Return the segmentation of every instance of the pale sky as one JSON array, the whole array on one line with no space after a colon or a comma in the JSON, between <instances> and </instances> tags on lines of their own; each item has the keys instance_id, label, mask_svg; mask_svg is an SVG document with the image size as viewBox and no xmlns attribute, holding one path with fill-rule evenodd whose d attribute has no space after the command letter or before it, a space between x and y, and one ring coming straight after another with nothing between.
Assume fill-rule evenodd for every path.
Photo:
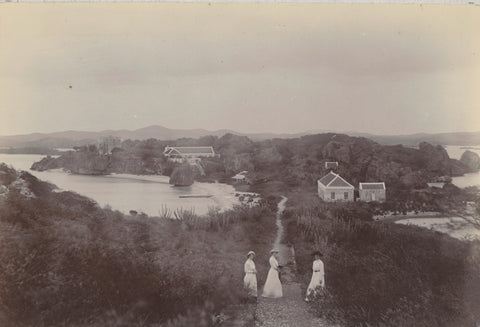
<instances>
[{"instance_id":1,"label":"pale sky","mask_svg":"<svg viewBox=\"0 0 480 327\"><path fill-rule=\"evenodd\" d=\"M233 129L242 132L294 133L308 130L353 131L381 134L405 134L423 132L480 131L480 6L399 5L254 4L129 3L53 3L49 4L0 4L0 135L76 130L135 129L155 124L171 128Z\"/></svg>"}]
</instances>

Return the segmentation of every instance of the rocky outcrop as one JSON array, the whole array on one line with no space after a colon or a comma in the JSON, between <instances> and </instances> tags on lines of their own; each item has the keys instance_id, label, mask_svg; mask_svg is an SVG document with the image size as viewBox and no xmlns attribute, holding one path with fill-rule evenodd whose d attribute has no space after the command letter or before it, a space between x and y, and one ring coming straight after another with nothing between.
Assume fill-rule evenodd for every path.
<instances>
[{"instance_id":1,"label":"rocky outcrop","mask_svg":"<svg viewBox=\"0 0 480 327\"><path fill-rule=\"evenodd\" d=\"M470 171L471 172L475 172L479 170L480 168L480 158L478 154L474 152L467 150L462 155L460 159L460 162L467 166Z\"/></svg>"},{"instance_id":2,"label":"rocky outcrop","mask_svg":"<svg viewBox=\"0 0 480 327\"><path fill-rule=\"evenodd\" d=\"M59 160L59 158L54 158L50 156L47 156L39 161L34 163L31 167L32 170L39 171L44 171L52 169L57 169L62 167L62 160Z\"/></svg>"},{"instance_id":3,"label":"rocky outcrop","mask_svg":"<svg viewBox=\"0 0 480 327\"><path fill-rule=\"evenodd\" d=\"M62 168L76 174L99 175L104 175L109 173L110 156L104 155L100 155L94 152L84 151L70 151L65 154L57 158L54 158L49 156L33 164L31 168L32 170L43 171L51 169L55 169Z\"/></svg>"},{"instance_id":4,"label":"rocky outcrop","mask_svg":"<svg viewBox=\"0 0 480 327\"><path fill-rule=\"evenodd\" d=\"M469 167L460 161L455 159L450 159L450 165L451 171L450 169L450 174L446 174L449 176L453 176L453 177L457 176L461 176L464 174L469 172Z\"/></svg>"},{"instance_id":5,"label":"rocky outcrop","mask_svg":"<svg viewBox=\"0 0 480 327\"><path fill-rule=\"evenodd\" d=\"M450 159L446 150L440 145L434 146L426 142L419 143L420 159L425 165L424 169L432 173L440 175L451 174Z\"/></svg>"},{"instance_id":6,"label":"rocky outcrop","mask_svg":"<svg viewBox=\"0 0 480 327\"><path fill-rule=\"evenodd\" d=\"M121 173L143 175L158 174L162 174L165 167L163 158L153 157L141 157L125 151L115 151L111 154L103 155L93 151L70 151L57 158L48 156L39 161L34 163L31 168L33 170L42 171L61 168L75 174L96 175L104 175L112 173Z\"/></svg>"},{"instance_id":7,"label":"rocky outcrop","mask_svg":"<svg viewBox=\"0 0 480 327\"><path fill-rule=\"evenodd\" d=\"M37 178L26 172L22 171L17 171L3 163L0 166L0 205L8 197L11 192L19 194L26 198L34 198L47 192L49 192L55 187L52 185L44 182L40 182Z\"/></svg>"}]
</instances>

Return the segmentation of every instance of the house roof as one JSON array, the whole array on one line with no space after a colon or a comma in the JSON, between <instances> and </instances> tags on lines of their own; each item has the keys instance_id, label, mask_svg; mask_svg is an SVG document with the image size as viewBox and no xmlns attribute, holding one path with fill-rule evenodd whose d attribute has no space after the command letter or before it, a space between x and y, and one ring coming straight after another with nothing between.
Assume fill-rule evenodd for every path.
<instances>
[{"instance_id":1,"label":"house roof","mask_svg":"<svg viewBox=\"0 0 480 327\"><path fill-rule=\"evenodd\" d=\"M336 174L332 172L330 172L330 173L326 175L319 180L319 182L326 186L336 177Z\"/></svg>"},{"instance_id":2,"label":"house roof","mask_svg":"<svg viewBox=\"0 0 480 327\"><path fill-rule=\"evenodd\" d=\"M371 182L367 183L359 183L359 186L360 190L383 190L385 189L385 185L384 182Z\"/></svg>"},{"instance_id":3,"label":"house roof","mask_svg":"<svg viewBox=\"0 0 480 327\"><path fill-rule=\"evenodd\" d=\"M320 179L318 182L322 184L327 187L345 187L352 188L354 187L339 175L332 172L330 172L330 173Z\"/></svg>"},{"instance_id":4,"label":"house roof","mask_svg":"<svg viewBox=\"0 0 480 327\"><path fill-rule=\"evenodd\" d=\"M214 154L214 151L212 146L209 146L205 147L166 147L164 153L170 153L173 151L175 151L181 154Z\"/></svg>"}]
</instances>

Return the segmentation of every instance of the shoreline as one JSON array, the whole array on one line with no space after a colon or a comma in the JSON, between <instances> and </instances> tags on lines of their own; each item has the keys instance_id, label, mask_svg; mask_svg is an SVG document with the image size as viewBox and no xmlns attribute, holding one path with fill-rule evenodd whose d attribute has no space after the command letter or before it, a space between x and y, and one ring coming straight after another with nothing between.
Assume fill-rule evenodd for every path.
<instances>
[{"instance_id":1,"label":"shoreline","mask_svg":"<svg viewBox=\"0 0 480 327\"><path fill-rule=\"evenodd\" d=\"M420 226L421 227L446 234L454 238L462 240L480 240L480 229L463 217L456 215L458 216L429 217L411 217L391 221L396 224Z\"/></svg>"}]
</instances>

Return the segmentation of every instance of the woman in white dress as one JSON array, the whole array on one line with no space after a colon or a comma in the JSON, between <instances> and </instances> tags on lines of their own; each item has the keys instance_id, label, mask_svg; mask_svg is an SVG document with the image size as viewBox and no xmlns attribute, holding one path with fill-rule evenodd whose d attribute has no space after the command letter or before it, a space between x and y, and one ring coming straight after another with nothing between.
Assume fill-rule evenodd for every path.
<instances>
[{"instance_id":1,"label":"woman in white dress","mask_svg":"<svg viewBox=\"0 0 480 327\"><path fill-rule=\"evenodd\" d=\"M274 249L271 252L271 256L269 260L270 266L271 266L268 273L263 292L262 296L270 298L279 298L283 296L282 286L279 277L279 273L278 254L278 250Z\"/></svg>"},{"instance_id":2,"label":"woman in white dress","mask_svg":"<svg viewBox=\"0 0 480 327\"><path fill-rule=\"evenodd\" d=\"M305 300L308 302L312 298L320 294L320 291L325 287L324 270L324 265L321 259L322 255L319 251L315 251L313 254L315 258L313 262L312 269L313 271L311 281L308 287Z\"/></svg>"},{"instance_id":3,"label":"woman in white dress","mask_svg":"<svg viewBox=\"0 0 480 327\"><path fill-rule=\"evenodd\" d=\"M247 254L247 259L244 265L245 276L244 279L244 287L247 292L248 296L252 297L257 298L257 284L256 269L255 264L253 260L255 256L255 252L251 251Z\"/></svg>"}]
</instances>

